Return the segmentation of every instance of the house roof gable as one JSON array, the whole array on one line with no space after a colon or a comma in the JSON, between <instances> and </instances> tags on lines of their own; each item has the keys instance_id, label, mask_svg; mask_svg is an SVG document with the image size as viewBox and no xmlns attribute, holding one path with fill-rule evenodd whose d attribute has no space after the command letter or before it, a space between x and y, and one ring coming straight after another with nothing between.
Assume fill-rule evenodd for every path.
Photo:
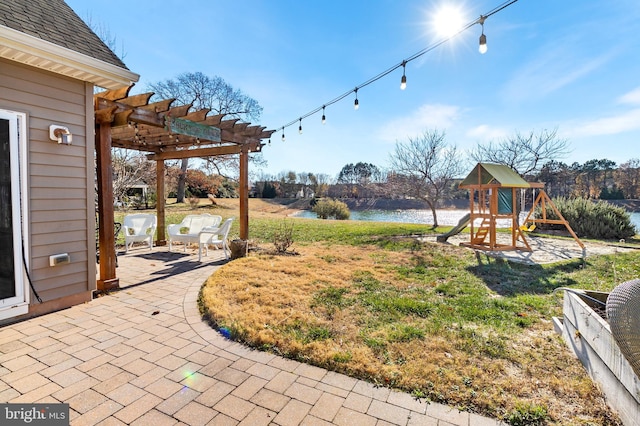
<instances>
[{"instance_id":1,"label":"house roof gable","mask_svg":"<svg viewBox=\"0 0 640 426\"><path fill-rule=\"evenodd\" d=\"M0 56L8 59L94 83L99 86L111 89L129 85L140 77L129 71L127 67L63 0L3 0L0 4Z\"/></svg>"},{"instance_id":2,"label":"house roof gable","mask_svg":"<svg viewBox=\"0 0 640 426\"><path fill-rule=\"evenodd\" d=\"M77 52L128 70L126 66L63 0L3 0L0 5L0 24L5 26Z\"/></svg>"}]
</instances>

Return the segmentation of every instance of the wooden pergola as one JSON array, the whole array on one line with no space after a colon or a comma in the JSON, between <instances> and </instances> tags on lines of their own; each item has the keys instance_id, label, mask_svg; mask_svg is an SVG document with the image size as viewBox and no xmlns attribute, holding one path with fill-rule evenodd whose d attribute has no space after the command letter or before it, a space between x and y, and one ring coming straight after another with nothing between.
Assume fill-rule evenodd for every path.
<instances>
[{"instance_id":1,"label":"wooden pergola","mask_svg":"<svg viewBox=\"0 0 640 426\"><path fill-rule=\"evenodd\" d=\"M224 114L207 116L210 110L206 109L191 111L191 105L172 106L175 98L148 103L154 93L147 93L129 96L130 86L122 89L106 91L94 95L95 127L95 147L96 151L100 258L98 289L104 291L120 287L116 273L116 261L114 227L113 182L111 148L115 147L148 152L148 159L156 161L157 191L157 240L160 245L165 243L164 161L188 158L204 158L224 155L239 154L240 239L248 240L248 157L250 153L260 152L263 145L262 140L270 137L274 130L268 130L264 127L241 122L237 119L224 119Z\"/></svg>"}]
</instances>

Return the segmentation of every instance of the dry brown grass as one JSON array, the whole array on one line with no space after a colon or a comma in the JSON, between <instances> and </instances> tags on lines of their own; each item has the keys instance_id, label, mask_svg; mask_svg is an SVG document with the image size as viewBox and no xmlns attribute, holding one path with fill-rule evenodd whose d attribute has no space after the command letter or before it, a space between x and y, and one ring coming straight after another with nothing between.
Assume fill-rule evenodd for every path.
<instances>
[{"instance_id":1,"label":"dry brown grass","mask_svg":"<svg viewBox=\"0 0 640 426\"><path fill-rule=\"evenodd\" d=\"M285 217L299 209L294 208L296 204L286 205L274 200L257 198L249 198L249 213L251 217L259 218L268 217ZM239 200L237 199L219 198L221 199L217 199L217 205L222 208L233 212L237 215L239 211Z\"/></svg>"},{"instance_id":2,"label":"dry brown grass","mask_svg":"<svg viewBox=\"0 0 640 426\"><path fill-rule=\"evenodd\" d=\"M409 274L399 274L398 267L414 268L417 254L411 250L383 250L376 247L313 243L298 247L299 256L278 256L258 253L230 263L219 269L203 286L201 300L207 315L214 323L229 330L235 338L253 346L378 383L412 392L417 396L500 418L520 409L525 412L531 407L545 407L547 424L620 424L604 402L601 394L553 330L548 318L537 317L519 330L496 331L480 322L473 325L440 322L437 313L447 310L446 295L436 292L449 278L441 275L426 283L417 281ZM417 300L415 309L385 324L384 313L371 307L377 290L366 286L381 285L379 292L397 292L404 295L422 291L426 300ZM472 256L466 249L450 246L438 246L437 250L426 245L419 260L426 265L448 256L473 264ZM262 210L251 214L282 214L282 208L261 202ZM489 294L490 298L502 298L496 294ZM535 312L521 314L536 316Z\"/></svg>"}]
</instances>

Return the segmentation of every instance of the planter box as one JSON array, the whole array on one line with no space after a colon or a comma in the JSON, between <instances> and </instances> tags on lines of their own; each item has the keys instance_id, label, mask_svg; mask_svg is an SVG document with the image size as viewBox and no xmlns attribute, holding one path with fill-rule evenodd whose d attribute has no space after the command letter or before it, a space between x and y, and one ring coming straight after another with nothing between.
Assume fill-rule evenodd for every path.
<instances>
[{"instance_id":1,"label":"planter box","mask_svg":"<svg viewBox=\"0 0 640 426\"><path fill-rule=\"evenodd\" d=\"M562 321L556 321L556 328L561 334L569 347L582 363L590 376L600 387L605 395L608 405L618 412L621 419L625 425L637 425L640 418L640 381L621 352L611 333L609 325L593 308L598 304L576 293L564 291L563 316ZM606 302L607 293L586 291L579 291L584 295Z\"/></svg>"}]
</instances>

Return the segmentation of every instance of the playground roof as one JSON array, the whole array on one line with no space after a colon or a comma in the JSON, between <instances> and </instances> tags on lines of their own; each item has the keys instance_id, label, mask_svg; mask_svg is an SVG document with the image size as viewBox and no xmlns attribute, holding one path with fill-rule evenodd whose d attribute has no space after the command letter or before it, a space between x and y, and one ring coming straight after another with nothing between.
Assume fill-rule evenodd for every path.
<instances>
[{"instance_id":1,"label":"playground roof","mask_svg":"<svg viewBox=\"0 0 640 426\"><path fill-rule=\"evenodd\" d=\"M471 186L484 185L497 185L501 187L530 188L531 184L526 181L508 166L504 165L487 163L478 163L470 174L463 180L459 186L463 188Z\"/></svg>"}]
</instances>

